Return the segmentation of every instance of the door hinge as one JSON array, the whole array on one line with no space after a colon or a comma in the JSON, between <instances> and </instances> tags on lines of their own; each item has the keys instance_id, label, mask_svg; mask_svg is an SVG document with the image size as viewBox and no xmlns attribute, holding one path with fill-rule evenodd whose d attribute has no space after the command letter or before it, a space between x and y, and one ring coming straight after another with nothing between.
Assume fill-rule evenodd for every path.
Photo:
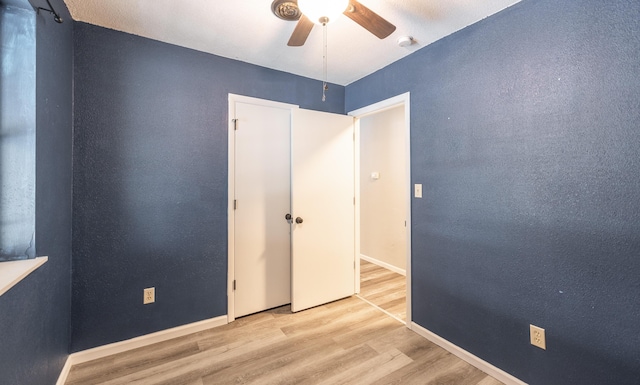
<instances>
[{"instance_id":1,"label":"door hinge","mask_svg":"<svg viewBox=\"0 0 640 385\"><path fill-rule=\"evenodd\" d=\"M233 289L235 292L236 288L236 280L233 280Z\"/></svg>"},{"instance_id":2,"label":"door hinge","mask_svg":"<svg viewBox=\"0 0 640 385\"><path fill-rule=\"evenodd\" d=\"M353 201L354 206L356 203L356 199L354 196Z\"/></svg>"},{"instance_id":3,"label":"door hinge","mask_svg":"<svg viewBox=\"0 0 640 385\"><path fill-rule=\"evenodd\" d=\"M233 209L236 210L237 210L237 200L234 200L233 205Z\"/></svg>"},{"instance_id":4,"label":"door hinge","mask_svg":"<svg viewBox=\"0 0 640 385\"><path fill-rule=\"evenodd\" d=\"M237 131L238 127L237 125L238 119L232 119L232 122L234 126L234 131Z\"/></svg>"}]
</instances>

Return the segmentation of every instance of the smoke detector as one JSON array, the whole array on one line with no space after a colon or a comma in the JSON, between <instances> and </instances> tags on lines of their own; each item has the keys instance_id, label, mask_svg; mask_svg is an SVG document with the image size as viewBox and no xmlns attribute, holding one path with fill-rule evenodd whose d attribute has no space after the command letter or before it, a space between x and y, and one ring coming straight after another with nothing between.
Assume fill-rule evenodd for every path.
<instances>
[{"instance_id":1,"label":"smoke detector","mask_svg":"<svg viewBox=\"0 0 640 385\"><path fill-rule=\"evenodd\" d=\"M397 44L401 47L406 47L412 45L415 41L413 37L411 36L403 36L399 38L398 37Z\"/></svg>"}]
</instances>

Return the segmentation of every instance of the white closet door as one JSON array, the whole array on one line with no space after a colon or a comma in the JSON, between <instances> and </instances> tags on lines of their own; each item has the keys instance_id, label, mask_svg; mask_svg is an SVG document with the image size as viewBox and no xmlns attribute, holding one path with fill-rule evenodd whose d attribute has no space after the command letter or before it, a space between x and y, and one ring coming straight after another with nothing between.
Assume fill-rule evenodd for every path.
<instances>
[{"instance_id":1,"label":"white closet door","mask_svg":"<svg viewBox=\"0 0 640 385\"><path fill-rule=\"evenodd\" d=\"M296 312L355 294L355 222L354 187L355 183L354 164L354 130L353 117L299 109L293 111L292 130L292 213L294 220L292 224L292 311Z\"/></svg>"},{"instance_id":2,"label":"white closet door","mask_svg":"<svg viewBox=\"0 0 640 385\"><path fill-rule=\"evenodd\" d=\"M290 303L291 293L290 225L284 218L290 211L290 140L291 110L237 102L235 106L237 124L235 135L235 198L237 202L234 226L234 263L236 286L234 300L235 318Z\"/></svg>"}]
</instances>

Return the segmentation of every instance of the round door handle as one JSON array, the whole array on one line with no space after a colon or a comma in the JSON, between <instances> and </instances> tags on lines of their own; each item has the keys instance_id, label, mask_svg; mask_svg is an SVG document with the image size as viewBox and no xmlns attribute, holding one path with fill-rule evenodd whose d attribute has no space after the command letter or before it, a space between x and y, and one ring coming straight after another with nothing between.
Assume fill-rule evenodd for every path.
<instances>
[{"instance_id":1,"label":"round door handle","mask_svg":"<svg viewBox=\"0 0 640 385\"><path fill-rule=\"evenodd\" d=\"M296 223L299 224L303 223L303 219L301 217L297 217L295 220Z\"/></svg>"},{"instance_id":2,"label":"round door handle","mask_svg":"<svg viewBox=\"0 0 640 385\"><path fill-rule=\"evenodd\" d=\"M291 214L287 213L285 216L285 219L288 221L292 219L292 218Z\"/></svg>"}]
</instances>

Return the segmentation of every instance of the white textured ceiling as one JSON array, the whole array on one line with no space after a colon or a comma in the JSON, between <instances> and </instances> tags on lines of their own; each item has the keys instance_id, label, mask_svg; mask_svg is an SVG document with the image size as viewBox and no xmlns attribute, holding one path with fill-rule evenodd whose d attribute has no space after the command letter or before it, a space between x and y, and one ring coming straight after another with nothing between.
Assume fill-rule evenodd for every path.
<instances>
[{"instance_id":1,"label":"white textured ceiling","mask_svg":"<svg viewBox=\"0 0 640 385\"><path fill-rule=\"evenodd\" d=\"M323 34L321 26L315 26L304 47L288 47L287 42L297 22L280 20L271 11L271 0L65 0L74 20L121 31L213 54L316 79L322 79ZM380 40L344 15L328 25L328 81L342 85L347 85L396 61L435 41L516 3L521 0L358 0L363 4L398 27L387 39ZM417 44L404 48L397 46L397 39L404 35L414 36Z\"/></svg>"}]
</instances>

